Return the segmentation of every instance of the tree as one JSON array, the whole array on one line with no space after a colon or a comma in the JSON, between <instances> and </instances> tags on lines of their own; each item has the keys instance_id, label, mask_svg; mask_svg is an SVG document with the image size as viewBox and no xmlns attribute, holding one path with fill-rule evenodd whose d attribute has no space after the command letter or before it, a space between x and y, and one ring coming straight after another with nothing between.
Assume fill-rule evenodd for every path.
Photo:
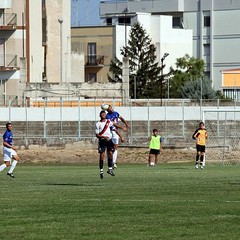
<instances>
[{"instance_id":1,"label":"tree","mask_svg":"<svg viewBox=\"0 0 240 240\"><path fill-rule=\"evenodd\" d=\"M186 82L191 81L197 80L205 78L204 66L204 62L202 59L198 59L190 56L186 54L184 57L180 58L177 59L176 64L176 69L170 68L170 72L169 75L172 76L171 78L169 90L170 94L170 97L177 98L181 98L182 96L182 91L183 87Z\"/></svg>"},{"instance_id":2,"label":"tree","mask_svg":"<svg viewBox=\"0 0 240 240\"><path fill-rule=\"evenodd\" d=\"M200 101L200 99L216 99L217 97L216 93L212 87L211 88L211 83L209 80L205 79L199 79L197 80L191 80L186 82L182 88L182 97L185 98L194 99Z\"/></svg>"},{"instance_id":3,"label":"tree","mask_svg":"<svg viewBox=\"0 0 240 240\"><path fill-rule=\"evenodd\" d=\"M137 23L132 26L130 33L130 36L128 42L128 46L122 47L120 50L122 56L127 56L129 59L130 91L130 96L134 96L134 78L136 81L136 92L137 98L159 98L160 82L160 76L161 68L156 61L156 48L154 44L153 45L149 36L140 24L141 23ZM122 62L116 57L111 61L109 70L114 77L112 78L108 76L110 81L122 81Z\"/></svg>"}]
</instances>

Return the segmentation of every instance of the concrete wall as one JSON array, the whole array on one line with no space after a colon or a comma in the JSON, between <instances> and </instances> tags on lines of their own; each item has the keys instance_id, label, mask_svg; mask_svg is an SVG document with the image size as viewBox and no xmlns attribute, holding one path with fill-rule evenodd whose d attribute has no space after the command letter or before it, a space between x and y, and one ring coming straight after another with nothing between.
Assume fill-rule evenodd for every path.
<instances>
[{"instance_id":1,"label":"concrete wall","mask_svg":"<svg viewBox=\"0 0 240 240\"><path fill-rule=\"evenodd\" d=\"M85 78L84 59L84 53L73 53L75 52L71 53L71 76L69 81L67 81L72 83L76 82L81 83L85 82Z\"/></svg>"},{"instance_id":2,"label":"concrete wall","mask_svg":"<svg viewBox=\"0 0 240 240\"><path fill-rule=\"evenodd\" d=\"M66 107L60 108L56 107L52 108L50 107L48 108L0 108L1 115L0 120L5 122L10 121L25 121L26 119L29 121L70 121L97 121L99 118L100 107L69 107L71 108ZM202 110L216 109L216 107L183 107L179 106L175 107L170 106L168 107L117 107L116 111L120 113L126 120L131 121L189 121L193 120L200 121L202 118ZM236 109L233 107L228 107L227 109ZM222 107L218 109L226 109ZM225 116L222 116L224 120Z\"/></svg>"},{"instance_id":3,"label":"concrete wall","mask_svg":"<svg viewBox=\"0 0 240 240\"><path fill-rule=\"evenodd\" d=\"M85 82L80 82L76 83L72 83L54 84L45 83L41 84L29 84L26 88L24 92L24 97L30 97L32 101L36 100L37 98L41 98L55 99L57 98L56 102L59 102L59 96L65 97L65 100L69 96L72 102L73 97L76 97L76 99L79 97L94 98L98 97L103 98L122 98L122 93L123 89L121 83L114 83L110 84L102 83L94 83L90 84Z\"/></svg>"},{"instance_id":4,"label":"concrete wall","mask_svg":"<svg viewBox=\"0 0 240 240\"><path fill-rule=\"evenodd\" d=\"M63 108L0 108L1 115L0 120L0 131L4 132L6 122L12 121L14 135L15 145L28 147L30 145L36 145L59 146L63 147L68 143L87 139L92 141L96 141L95 132L95 124L99 119L100 107L73 107L69 108L65 107ZM127 132L121 132L125 138L125 145L132 145L143 146L149 143L147 138L154 127L159 129L162 136L164 136L164 146L177 147L185 148L194 145L193 141L191 137L199 122L202 118L201 110L210 110L214 107L120 107L115 108L128 122L131 125ZM235 134L239 123L240 108L228 107L228 109L220 107L219 110L224 110L229 112L215 113L211 112L204 115L208 130L216 137L216 134L219 138L218 142L223 139L224 134L230 135L230 141ZM230 109L238 110L238 112L230 112ZM225 122L226 118L229 122Z\"/></svg>"},{"instance_id":5,"label":"concrete wall","mask_svg":"<svg viewBox=\"0 0 240 240\"><path fill-rule=\"evenodd\" d=\"M47 22L47 54L46 59L47 77L47 81L51 83L67 82L69 78L70 72L70 64L69 62L71 57L70 54L71 51L70 46L70 38L71 34L70 29L70 0L46 0ZM61 24L59 20L63 20Z\"/></svg>"},{"instance_id":6,"label":"concrete wall","mask_svg":"<svg viewBox=\"0 0 240 240\"><path fill-rule=\"evenodd\" d=\"M36 0L34 1L29 1L29 9L30 7L29 16L29 34L30 40L29 38L30 50L29 58L30 57L29 61L30 65L29 64L30 73L29 71L30 76L29 78L31 83L42 82L42 74L44 71L44 50L42 46L42 10L41 12L42 6L42 1L40 0Z\"/></svg>"}]
</instances>

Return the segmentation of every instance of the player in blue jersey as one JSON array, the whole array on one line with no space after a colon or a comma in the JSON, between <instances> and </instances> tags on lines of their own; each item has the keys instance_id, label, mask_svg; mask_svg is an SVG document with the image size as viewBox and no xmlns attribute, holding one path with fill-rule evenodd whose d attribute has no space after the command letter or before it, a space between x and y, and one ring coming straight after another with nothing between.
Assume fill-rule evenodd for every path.
<instances>
[{"instance_id":1,"label":"player in blue jersey","mask_svg":"<svg viewBox=\"0 0 240 240\"><path fill-rule=\"evenodd\" d=\"M16 152L17 148L13 146L13 138L12 129L12 125L11 123L7 123L6 126L6 130L3 136L3 155L4 165L3 163L0 167L0 171L4 170L5 168L10 166L10 170L7 173L10 177L14 178L13 171L15 168L17 164L20 159ZM13 158L13 162L12 160Z\"/></svg>"},{"instance_id":2,"label":"player in blue jersey","mask_svg":"<svg viewBox=\"0 0 240 240\"><path fill-rule=\"evenodd\" d=\"M114 111L111 105L108 106L107 113L108 111L106 118L111 120L116 128L119 128L123 130L123 131L127 131L127 128L129 128L129 126L125 119L121 116L120 115L118 112ZM118 150L117 152L119 141L119 136L114 132L112 132L112 140L114 144L114 148L115 150L113 154L113 167L116 168L117 168L117 158ZM125 127L119 125L119 118L125 125Z\"/></svg>"}]
</instances>

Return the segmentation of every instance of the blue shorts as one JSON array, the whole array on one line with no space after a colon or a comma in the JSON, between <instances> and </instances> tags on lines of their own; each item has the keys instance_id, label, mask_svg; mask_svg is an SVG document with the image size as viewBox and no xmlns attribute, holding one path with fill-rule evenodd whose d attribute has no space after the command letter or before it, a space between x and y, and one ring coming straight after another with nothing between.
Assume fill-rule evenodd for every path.
<instances>
[{"instance_id":1,"label":"blue shorts","mask_svg":"<svg viewBox=\"0 0 240 240\"><path fill-rule=\"evenodd\" d=\"M108 152L111 151L113 152L114 150L114 145L112 141L112 139L108 140L108 141L105 139L100 139L99 141L98 148L98 152L101 153L105 152L106 148Z\"/></svg>"}]
</instances>

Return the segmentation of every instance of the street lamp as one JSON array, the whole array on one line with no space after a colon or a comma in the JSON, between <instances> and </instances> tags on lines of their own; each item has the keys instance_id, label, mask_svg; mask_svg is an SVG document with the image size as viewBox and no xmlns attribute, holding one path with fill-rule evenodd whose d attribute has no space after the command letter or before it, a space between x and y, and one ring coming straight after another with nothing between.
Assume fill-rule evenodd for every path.
<instances>
[{"instance_id":1,"label":"street lamp","mask_svg":"<svg viewBox=\"0 0 240 240\"><path fill-rule=\"evenodd\" d=\"M63 19L61 16L58 20L58 21L60 24L60 82L62 83L63 78L62 74L63 76L62 71L63 71L62 67L63 69L62 64L62 46L63 48L62 44L63 46L62 39L62 27Z\"/></svg>"},{"instance_id":2,"label":"street lamp","mask_svg":"<svg viewBox=\"0 0 240 240\"><path fill-rule=\"evenodd\" d=\"M163 91L163 69L165 66L163 63L166 57L169 56L169 53L164 53L163 57L161 59L161 88L160 92L161 98L161 107L162 105Z\"/></svg>"},{"instance_id":3,"label":"street lamp","mask_svg":"<svg viewBox=\"0 0 240 240\"><path fill-rule=\"evenodd\" d=\"M125 16L124 14L124 20L125 34L125 48L127 45L127 26L126 22L127 24L126 20L127 14L129 11L128 7L126 7L124 11Z\"/></svg>"}]
</instances>

